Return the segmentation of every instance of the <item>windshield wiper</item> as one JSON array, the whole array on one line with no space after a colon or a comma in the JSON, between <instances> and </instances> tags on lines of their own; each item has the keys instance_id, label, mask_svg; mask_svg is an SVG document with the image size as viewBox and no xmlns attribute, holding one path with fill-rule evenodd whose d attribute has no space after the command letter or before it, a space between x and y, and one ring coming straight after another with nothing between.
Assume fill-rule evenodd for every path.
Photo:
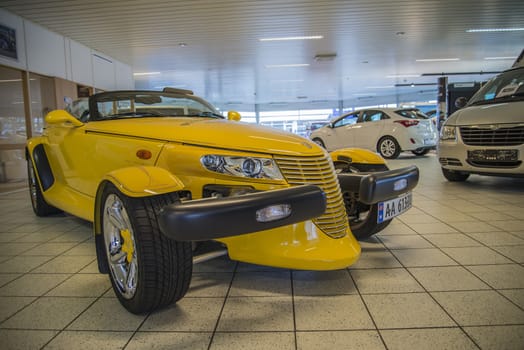
<instances>
[{"instance_id":1,"label":"windshield wiper","mask_svg":"<svg viewBox=\"0 0 524 350\"><path fill-rule=\"evenodd\" d=\"M104 120L111 119L125 119L125 117L143 117L160 116L164 116L166 115L157 112L153 112L149 111L150 112L128 112L113 114L107 116L103 118Z\"/></svg>"},{"instance_id":2,"label":"windshield wiper","mask_svg":"<svg viewBox=\"0 0 524 350\"><path fill-rule=\"evenodd\" d=\"M186 116L191 117L203 117L218 118L222 119L225 117L220 114L212 112L206 112L204 111L202 112L191 114L186 115Z\"/></svg>"}]
</instances>

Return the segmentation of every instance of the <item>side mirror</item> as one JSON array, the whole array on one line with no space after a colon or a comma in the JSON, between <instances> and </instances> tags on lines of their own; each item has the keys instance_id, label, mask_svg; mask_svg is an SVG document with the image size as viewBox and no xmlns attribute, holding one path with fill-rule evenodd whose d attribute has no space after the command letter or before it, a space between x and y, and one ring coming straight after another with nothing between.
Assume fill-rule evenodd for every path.
<instances>
[{"instance_id":1,"label":"side mirror","mask_svg":"<svg viewBox=\"0 0 524 350\"><path fill-rule=\"evenodd\" d=\"M64 110L56 110L49 112L45 117L45 122L49 124L69 124L73 126L78 127L84 125L82 122Z\"/></svg>"},{"instance_id":2,"label":"side mirror","mask_svg":"<svg viewBox=\"0 0 524 350\"><path fill-rule=\"evenodd\" d=\"M229 111L227 115L228 120L236 121L240 121L241 119L241 114L235 111Z\"/></svg>"},{"instance_id":3,"label":"side mirror","mask_svg":"<svg viewBox=\"0 0 524 350\"><path fill-rule=\"evenodd\" d=\"M458 97L455 101L455 107L460 109L466 106L467 102L468 101L466 97Z\"/></svg>"}]
</instances>

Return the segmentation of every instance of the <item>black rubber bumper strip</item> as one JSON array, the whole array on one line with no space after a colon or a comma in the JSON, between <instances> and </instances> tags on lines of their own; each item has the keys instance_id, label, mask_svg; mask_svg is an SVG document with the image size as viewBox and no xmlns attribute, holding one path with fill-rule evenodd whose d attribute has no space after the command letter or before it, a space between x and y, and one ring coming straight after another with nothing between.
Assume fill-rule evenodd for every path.
<instances>
[{"instance_id":1,"label":"black rubber bumper strip","mask_svg":"<svg viewBox=\"0 0 524 350\"><path fill-rule=\"evenodd\" d=\"M337 175L342 192L347 192L358 193L360 202L367 204L372 204L395 198L402 194L412 190L417 185L419 177L419 171L417 167L413 165L408 167L380 172L359 174L360 173L342 173Z\"/></svg>"},{"instance_id":2,"label":"black rubber bumper strip","mask_svg":"<svg viewBox=\"0 0 524 350\"><path fill-rule=\"evenodd\" d=\"M193 200L185 202L174 203L163 208L158 218L161 231L168 237L180 241L192 241L209 240L257 232L292 224L315 218L323 214L326 209L326 198L324 193L318 186L310 185L305 185L288 188L252 193L233 197ZM256 218L256 211L273 205L288 204L291 208L291 214L284 218L268 222L259 222Z\"/></svg>"}]
</instances>

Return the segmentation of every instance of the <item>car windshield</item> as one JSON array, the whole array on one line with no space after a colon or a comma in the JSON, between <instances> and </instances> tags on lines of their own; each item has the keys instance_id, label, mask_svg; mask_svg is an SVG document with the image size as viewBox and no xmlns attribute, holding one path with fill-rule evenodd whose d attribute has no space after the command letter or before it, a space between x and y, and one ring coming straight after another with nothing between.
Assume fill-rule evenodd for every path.
<instances>
[{"instance_id":1,"label":"car windshield","mask_svg":"<svg viewBox=\"0 0 524 350\"><path fill-rule=\"evenodd\" d=\"M395 113L403 117L411 119L431 119L421 111L417 109L403 109L401 110L396 110Z\"/></svg>"},{"instance_id":2,"label":"car windshield","mask_svg":"<svg viewBox=\"0 0 524 350\"><path fill-rule=\"evenodd\" d=\"M521 100L524 98L524 68L519 68L507 71L495 77L488 82L469 100L468 105L493 103L497 103L502 101Z\"/></svg>"},{"instance_id":3,"label":"car windshield","mask_svg":"<svg viewBox=\"0 0 524 350\"><path fill-rule=\"evenodd\" d=\"M91 120L121 119L143 117L169 117L173 116L215 118L224 118L217 109L203 100L191 95L166 92L142 91L131 91L121 92L109 92L93 95L90 100Z\"/></svg>"}]
</instances>

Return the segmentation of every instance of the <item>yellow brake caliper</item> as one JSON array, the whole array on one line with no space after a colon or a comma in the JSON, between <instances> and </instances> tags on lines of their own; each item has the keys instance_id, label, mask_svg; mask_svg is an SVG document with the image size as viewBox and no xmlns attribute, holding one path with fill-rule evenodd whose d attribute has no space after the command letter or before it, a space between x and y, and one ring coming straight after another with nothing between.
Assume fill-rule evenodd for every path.
<instances>
[{"instance_id":1,"label":"yellow brake caliper","mask_svg":"<svg viewBox=\"0 0 524 350\"><path fill-rule=\"evenodd\" d=\"M132 259L133 259L134 247L131 237L131 232L127 229L120 231L120 234L123 240L123 242L121 250L126 253L126 259L127 263L131 263Z\"/></svg>"}]
</instances>

